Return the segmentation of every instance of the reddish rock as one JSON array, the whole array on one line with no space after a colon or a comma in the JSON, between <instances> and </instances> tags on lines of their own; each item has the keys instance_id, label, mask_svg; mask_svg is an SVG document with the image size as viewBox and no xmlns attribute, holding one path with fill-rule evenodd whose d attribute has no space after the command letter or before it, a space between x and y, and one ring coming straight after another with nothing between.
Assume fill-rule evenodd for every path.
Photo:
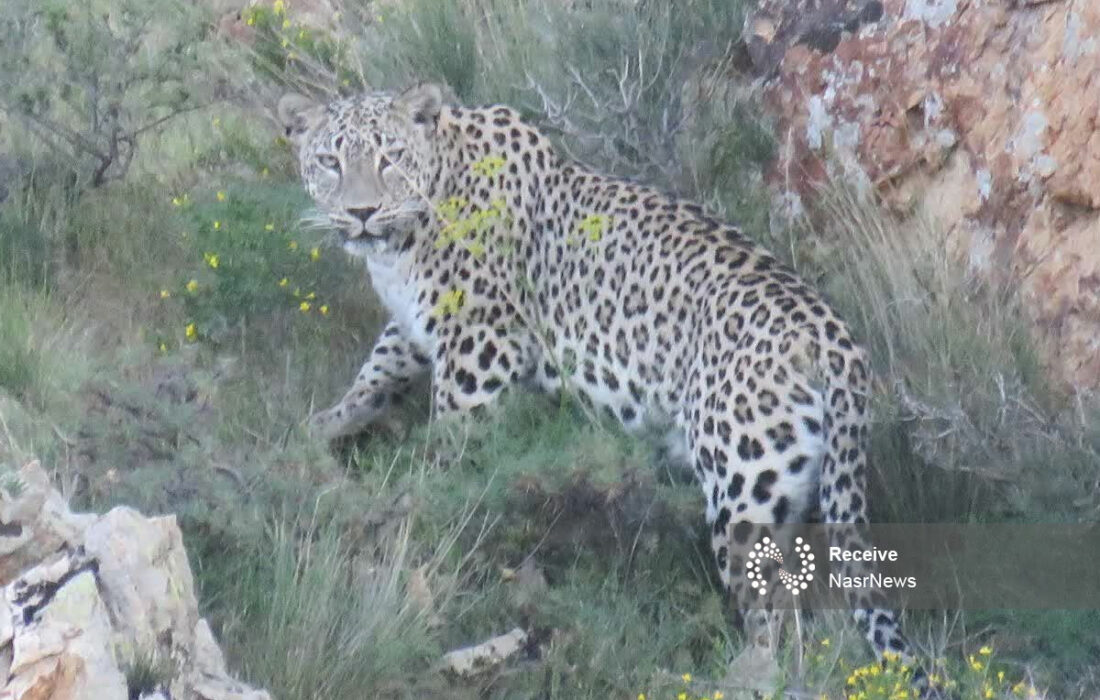
<instances>
[{"instance_id":1,"label":"reddish rock","mask_svg":"<svg viewBox=\"0 0 1100 700\"><path fill-rule=\"evenodd\" d=\"M1082 388L1100 387L1100 129L1100 4L1092 0L1051 0L1031 3L995 0L762 0L759 11L746 22L748 52L755 68L765 79L765 102L778 118L780 154L769 180L788 201L801 202L829 175L854 177L899 212L922 206L937 218L958 250L976 269L995 278L1018 280L1033 313L1053 367L1067 380Z\"/></svg>"}]
</instances>

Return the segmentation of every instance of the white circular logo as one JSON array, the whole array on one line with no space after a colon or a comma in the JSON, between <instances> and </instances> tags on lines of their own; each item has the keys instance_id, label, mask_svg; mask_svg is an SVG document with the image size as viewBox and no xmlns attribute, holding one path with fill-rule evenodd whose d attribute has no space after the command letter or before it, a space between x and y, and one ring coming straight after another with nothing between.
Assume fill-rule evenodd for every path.
<instances>
[{"instance_id":1,"label":"white circular logo","mask_svg":"<svg viewBox=\"0 0 1100 700\"><path fill-rule=\"evenodd\" d=\"M770 559L779 564L778 575L780 581L791 594L796 596L808 587L808 583L813 580L815 571L814 556L808 544L800 537L795 538L795 551L798 556L797 573L792 573L783 568L783 556L777 545L769 536L765 536L761 541L755 544L746 563L746 574L751 586L761 596L766 595L768 584L767 577L763 574L762 566L763 560Z\"/></svg>"}]
</instances>

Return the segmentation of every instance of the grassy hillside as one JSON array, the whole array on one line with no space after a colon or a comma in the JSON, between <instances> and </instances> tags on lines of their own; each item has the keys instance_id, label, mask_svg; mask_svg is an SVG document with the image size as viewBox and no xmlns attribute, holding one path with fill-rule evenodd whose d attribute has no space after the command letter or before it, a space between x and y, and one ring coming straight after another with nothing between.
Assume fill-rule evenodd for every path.
<instances>
[{"instance_id":1,"label":"grassy hillside","mask_svg":"<svg viewBox=\"0 0 1100 700\"><path fill-rule=\"evenodd\" d=\"M427 425L426 392L409 395L396 419L332 450L307 436L303 421L343 393L383 320L362 269L319 231L300 223L309 205L269 116L274 98L289 86L323 95L438 78L466 102L508 101L553 134L562 149L602 170L642 179L697 199L767 243L828 294L872 350L878 376L873 460L874 518L894 522L1089 519L1097 513L1094 412L1080 399L1049 387L1012 291L984 286L947 255L935 228L919 220L897 223L837 183L812 221L772 222L758 173L771 152L769 132L731 58L743 19L737 2L693 0L673 5L600 0L585 3L404 0L341 6L335 34L301 26L277 4L240 19L256 35L253 44L226 43L209 31L212 20L153 2L152 37L180 36L187 104L144 89L126 94L127 109L165 121L135 136L132 162L95 181L96 156L43 136L43 123L84 134L88 106L55 28L82 21L59 6L20 2L34 59L61 71L54 86L13 83L34 104L0 102L3 149L17 165L0 208L0 465L5 471L36 455L53 468L56 482L78 507L100 509L119 503L181 516L204 606L235 670L280 698L451 697L529 698L731 698L744 683L725 669L742 644L716 585L702 523L702 501L690 476L665 462L659 447L589 420L566 399L513 395L482 424ZM996 611L956 616L911 613L906 627L963 697L1093 697L1100 682L1100 614ZM785 652L783 693L793 697L894 697L845 615L804 617ZM531 633L529 648L502 669L467 682L438 672L440 654L518 627ZM83 56L108 74L147 65L110 56Z\"/></svg>"}]
</instances>

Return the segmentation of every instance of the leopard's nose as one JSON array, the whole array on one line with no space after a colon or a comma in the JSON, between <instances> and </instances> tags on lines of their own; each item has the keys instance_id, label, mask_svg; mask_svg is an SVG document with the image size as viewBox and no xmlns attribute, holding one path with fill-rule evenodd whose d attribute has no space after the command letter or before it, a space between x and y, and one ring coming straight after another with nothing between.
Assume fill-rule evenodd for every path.
<instances>
[{"instance_id":1,"label":"leopard's nose","mask_svg":"<svg viewBox=\"0 0 1100 700\"><path fill-rule=\"evenodd\" d=\"M351 208L347 209L347 213L359 220L364 224L378 211L378 207L368 207L366 208Z\"/></svg>"}]
</instances>

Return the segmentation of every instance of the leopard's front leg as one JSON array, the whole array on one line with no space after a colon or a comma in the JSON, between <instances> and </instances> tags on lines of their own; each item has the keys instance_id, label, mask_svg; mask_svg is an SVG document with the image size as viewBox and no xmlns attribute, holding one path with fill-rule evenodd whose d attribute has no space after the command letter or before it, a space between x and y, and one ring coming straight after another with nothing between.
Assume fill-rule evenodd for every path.
<instances>
[{"instance_id":1,"label":"leopard's front leg","mask_svg":"<svg viewBox=\"0 0 1100 700\"><path fill-rule=\"evenodd\" d=\"M433 414L436 419L458 415L463 415L496 399L504 389L531 376L538 358L537 346L530 334L517 324L461 324L453 321L442 328L440 344L433 367Z\"/></svg>"},{"instance_id":2,"label":"leopard's front leg","mask_svg":"<svg viewBox=\"0 0 1100 700\"><path fill-rule=\"evenodd\" d=\"M315 413L310 420L310 431L329 440L363 431L365 427L381 418L392 404L395 395L405 390L414 379L425 372L430 365L430 359L418 351L404 335L398 325L391 321L382 332L351 388L340 401L328 409Z\"/></svg>"}]
</instances>

